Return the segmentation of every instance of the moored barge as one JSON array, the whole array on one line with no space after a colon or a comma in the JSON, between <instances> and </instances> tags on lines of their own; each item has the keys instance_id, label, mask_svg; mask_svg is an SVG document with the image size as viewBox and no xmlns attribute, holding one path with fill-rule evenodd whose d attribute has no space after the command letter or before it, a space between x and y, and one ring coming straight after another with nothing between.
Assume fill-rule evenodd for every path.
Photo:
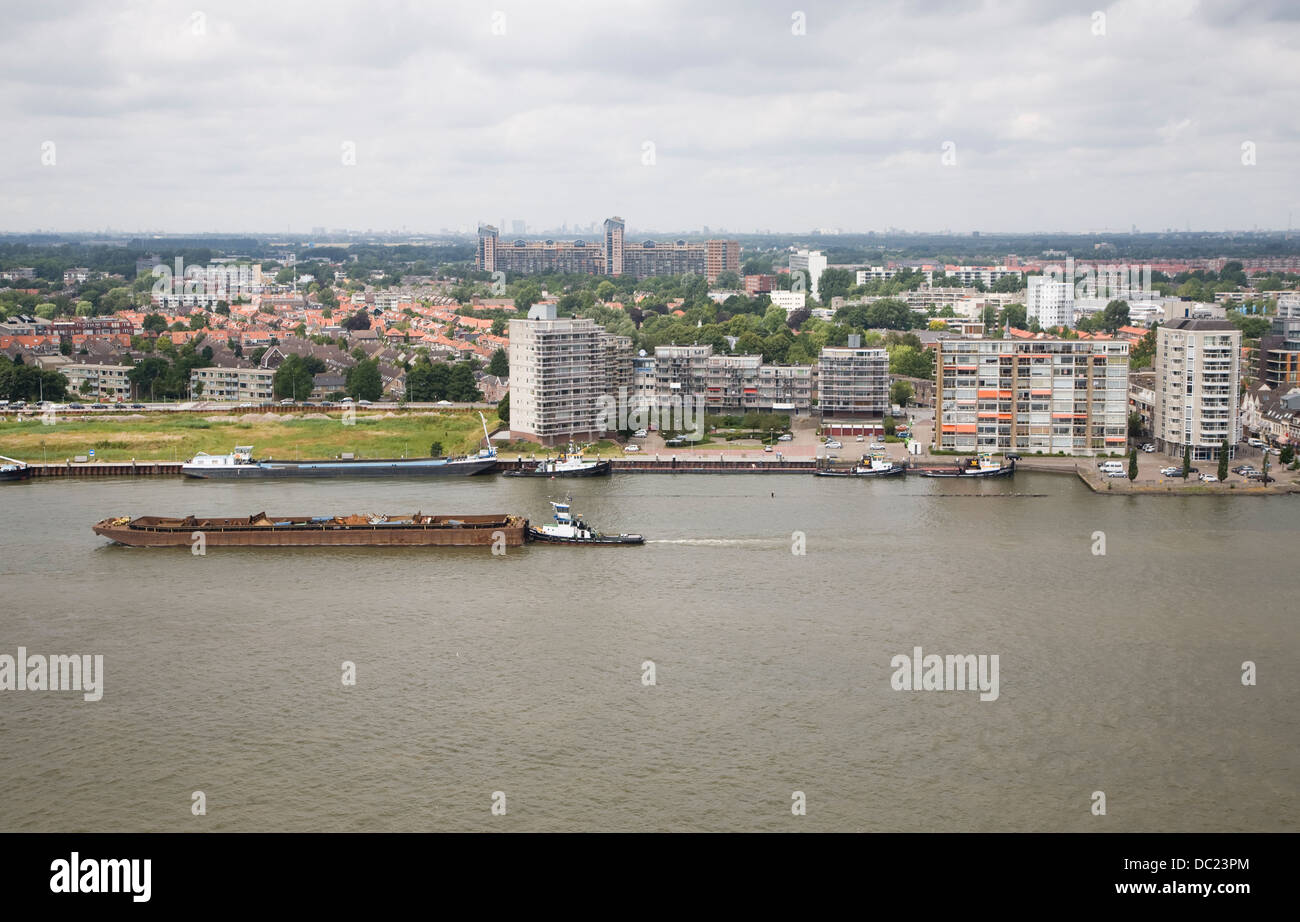
<instances>
[{"instance_id":1,"label":"moored barge","mask_svg":"<svg viewBox=\"0 0 1300 922\"><path fill-rule=\"evenodd\" d=\"M32 470L30 465L16 459L0 456L0 482L18 482L32 479Z\"/></svg>"},{"instance_id":2,"label":"moored barge","mask_svg":"<svg viewBox=\"0 0 1300 922\"><path fill-rule=\"evenodd\" d=\"M520 516L503 514L469 515L426 515L418 513L404 515L274 516L263 512L245 517L202 517L191 515L182 518L153 516L107 518L92 526L94 532L117 543L139 547L164 547L193 546L200 538L206 547L374 546L387 547L420 546L487 546L499 542L511 547L521 546L528 538L528 520Z\"/></svg>"}]
</instances>

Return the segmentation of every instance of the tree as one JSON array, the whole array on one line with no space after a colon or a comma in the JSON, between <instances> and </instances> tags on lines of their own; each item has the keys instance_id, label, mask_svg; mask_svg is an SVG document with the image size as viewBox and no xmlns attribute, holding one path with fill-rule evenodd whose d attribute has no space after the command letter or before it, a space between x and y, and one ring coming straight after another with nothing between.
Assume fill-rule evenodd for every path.
<instances>
[{"instance_id":1,"label":"tree","mask_svg":"<svg viewBox=\"0 0 1300 922\"><path fill-rule=\"evenodd\" d=\"M430 456L436 458L443 457L444 448L441 441L432 441L430 448Z\"/></svg>"},{"instance_id":2,"label":"tree","mask_svg":"<svg viewBox=\"0 0 1300 922\"><path fill-rule=\"evenodd\" d=\"M509 393L507 392L498 404L496 410L497 416L504 424L508 425L510 413L509 398Z\"/></svg>"},{"instance_id":3,"label":"tree","mask_svg":"<svg viewBox=\"0 0 1300 922\"><path fill-rule=\"evenodd\" d=\"M371 320L367 311L363 309L356 312L344 320L341 325L344 329L349 331L366 330L370 328L371 324Z\"/></svg>"},{"instance_id":4,"label":"tree","mask_svg":"<svg viewBox=\"0 0 1300 922\"><path fill-rule=\"evenodd\" d=\"M1191 467L1191 460L1192 452L1190 444L1185 447L1182 470L1182 478L1186 481L1190 475Z\"/></svg>"},{"instance_id":5,"label":"tree","mask_svg":"<svg viewBox=\"0 0 1300 922\"><path fill-rule=\"evenodd\" d=\"M280 398L288 397L297 400L309 398L314 386L314 376L325 371L326 367L322 360L314 356L300 356L295 354L287 356L278 367L273 377L273 395Z\"/></svg>"},{"instance_id":6,"label":"tree","mask_svg":"<svg viewBox=\"0 0 1300 922\"><path fill-rule=\"evenodd\" d=\"M476 383L471 365L465 361L452 366L448 381L448 399L454 402L474 402L482 399L482 393Z\"/></svg>"},{"instance_id":7,"label":"tree","mask_svg":"<svg viewBox=\"0 0 1300 922\"><path fill-rule=\"evenodd\" d=\"M851 270L827 268L822 273L818 283L818 291L819 297L823 304L829 304L832 297L847 297L850 288L854 287L855 279L854 274Z\"/></svg>"},{"instance_id":8,"label":"tree","mask_svg":"<svg viewBox=\"0 0 1300 922\"><path fill-rule=\"evenodd\" d=\"M356 363L348 370L346 378L346 389L349 395L357 399L378 400L383 394L383 382L376 360L371 359Z\"/></svg>"},{"instance_id":9,"label":"tree","mask_svg":"<svg viewBox=\"0 0 1300 922\"><path fill-rule=\"evenodd\" d=\"M1289 466L1295 459L1295 453L1294 446L1287 444L1280 449L1279 458L1280 463Z\"/></svg>"},{"instance_id":10,"label":"tree","mask_svg":"<svg viewBox=\"0 0 1300 922\"><path fill-rule=\"evenodd\" d=\"M891 402L901 408L907 406L914 394L913 388L909 382L901 380L897 380L891 386Z\"/></svg>"},{"instance_id":11,"label":"tree","mask_svg":"<svg viewBox=\"0 0 1300 922\"><path fill-rule=\"evenodd\" d=\"M886 436L894 436L896 432L896 420L891 416L886 415L882 420L882 427Z\"/></svg>"},{"instance_id":12,"label":"tree","mask_svg":"<svg viewBox=\"0 0 1300 922\"><path fill-rule=\"evenodd\" d=\"M1228 474L1229 452L1230 452L1228 440L1225 438L1220 446L1218 468L1217 475L1220 482L1226 481Z\"/></svg>"},{"instance_id":13,"label":"tree","mask_svg":"<svg viewBox=\"0 0 1300 922\"><path fill-rule=\"evenodd\" d=\"M145 332L159 333L164 332L167 328L167 323L165 317L159 314L152 313L145 316L142 322L142 327Z\"/></svg>"},{"instance_id":14,"label":"tree","mask_svg":"<svg viewBox=\"0 0 1300 922\"><path fill-rule=\"evenodd\" d=\"M94 305L89 301L85 300L81 300L76 303L75 311L77 316L82 317L89 317L93 315L94 309Z\"/></svg>"},{"instance_id":15,"label":"tree","mask_svg":"<svg viewBox=\"0 0 1300 922\"><path fill-rule=\"evenodd\" d=\"M1129 306L1127 302L1122 300L1111 300L1103 311L1100 320L1101 327L1113 334L1118 328L1129 324Z\"/></svg>"},{"instance_id":16,"label":"tree","mask_svg":"<svg viewBox=\"0 0 1300 922\"><path fill-rule=\"evenodd\" d=\"M1136 480L1138 473L1138 459L1136 446L1130 450L1130 455L1128 471L1128 478L1131 482Z\"/></svg>"},{"instance_id":17,"label":"tree","mask_svg":"<svg viewBox=\"0 0 1300 922\"><path fill-rule=\"evenodd\" d=\"M507 320L503 317L497 317L492 322L490 330L491 334L495 336L501 336L505 334L507 329Z\"/></svg>"},{"instance_id":18,"label":"tree","mask_svg":"<svg viewBox=\"0 0 1300 922\"><path fill-rule=\"evenodd\" d=\"M890 363L890 373L904 377L929 379L933 377L933 356L925 350L908 345L900 345L889 349Z\"/></svg>"},{"instance_id":19,"label":"tree","mask_svg":"<svg viewBox=\"0 0 1300 922\"><path fill-rule=\"evenodd\" d=\"M509 373L509 366L507 352L502 348L497 348L493 354L487 369L488 374L500 377L508 377Z\"/></svg>"},{"instance_id":20,"label":"tree","mask_svg":"<svg viewBox=\"0 0 1300 922\"><path fill-rule=\"evenodd\" d=\"M1131 437L1137 437L1141 435L1143 430L1143 423L1141 414L1135 411L1128 416L1128 435Z\"/></svg>"}]
</instances>

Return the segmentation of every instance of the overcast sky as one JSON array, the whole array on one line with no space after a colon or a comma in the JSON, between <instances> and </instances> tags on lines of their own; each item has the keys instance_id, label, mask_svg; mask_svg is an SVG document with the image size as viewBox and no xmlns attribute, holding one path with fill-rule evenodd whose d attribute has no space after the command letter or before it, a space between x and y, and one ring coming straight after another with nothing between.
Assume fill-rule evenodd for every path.
<instances>
[{"instance_id":1,"label":"overcast sky","mask_svg":"<svg viewBox=\"0 0 1300 922\"><path fill-rule=\"evenodd\" d=\"M0 230L308 231L316 226L427 231L522 219L533 229L589 223L619 213L632 229L915 230L983 231L1286 228L1300 202L1300 4L1291 0L1125 0L1117 3L1011 2L723 3L712 0L411 2L79 2L0 0ZM1253 142L1255 166L1243 165L1245 142Z\"/></svg>"}]
</instances>

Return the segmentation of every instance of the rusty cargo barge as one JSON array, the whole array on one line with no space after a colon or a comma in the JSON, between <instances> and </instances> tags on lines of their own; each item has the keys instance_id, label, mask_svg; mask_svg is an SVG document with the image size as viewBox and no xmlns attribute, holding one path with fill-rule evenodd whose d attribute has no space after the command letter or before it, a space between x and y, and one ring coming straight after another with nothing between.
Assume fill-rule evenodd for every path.
<instances>
[{"instance_id":1,"label":"rusty cargo barge","mask_svg":"<svg viewBox=\"0 0 1300 922\"><path fill-rule=\"evenodd\" d=\"M396 547L522 546L528 538L528 520L520 516L500 514L468 515L407 515L271 516L263 512L247 517L201 517L192 515L181 518L153 516L107 518L92 526L94 532L117 543L137 547L191 547L201 539L205 547L277 547L360 546Z\"/></svg>"}]
</instances>

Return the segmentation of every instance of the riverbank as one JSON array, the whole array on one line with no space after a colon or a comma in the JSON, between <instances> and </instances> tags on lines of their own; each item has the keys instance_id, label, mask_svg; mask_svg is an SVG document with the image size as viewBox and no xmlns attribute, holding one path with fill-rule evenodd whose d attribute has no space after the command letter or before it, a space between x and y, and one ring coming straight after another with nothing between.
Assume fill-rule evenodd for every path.
<instances>
[{"instance_id":1,"label":"riverbank","mask_svg":"<svg viewBox=\"0 0 1300 922\"><path fill-rule=\"evenodd\" d=\"M440 442L446 454L464 454L482 445L482 424L476 414L408 411L401 413L359 410L347 417L344 413L276 414L249 412L241 415L169 416L158 414L125 414L93 418L55 417L53 424L44 424L39 416L0 422L0 453L30 463L61 463L93 452L97 462L180 462L201 451L216 454L228 452L236 445L253 445L257 457L296 458L331 458L347 451L368 458L428 456L432 442ZM501 423L493 414L486 414L490 430Z\"/></svg>"}]
</instances>

